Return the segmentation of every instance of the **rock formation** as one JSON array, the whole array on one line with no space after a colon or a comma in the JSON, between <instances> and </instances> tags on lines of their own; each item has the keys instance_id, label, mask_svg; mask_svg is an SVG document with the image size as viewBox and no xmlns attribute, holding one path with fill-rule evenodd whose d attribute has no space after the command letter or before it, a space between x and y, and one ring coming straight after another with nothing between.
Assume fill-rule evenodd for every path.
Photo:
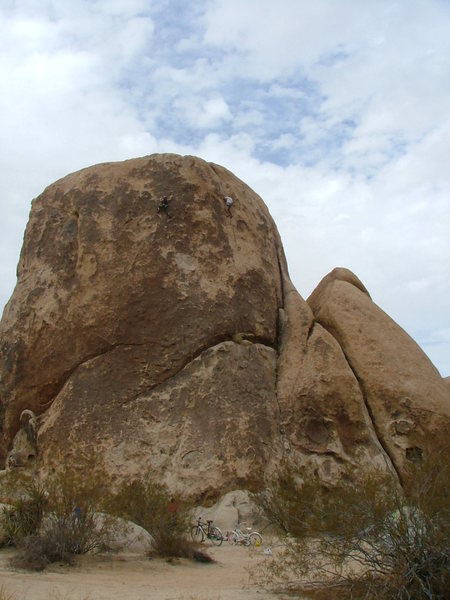
<instances>
[{"instance_id":1,"label":"rock formation","mask_svg":"<svg viewBox=\"0 0 450 600\"><path fill-rule=\"evenodd\" d=\"M358 279L345 269L336 269L323 279L308 300L317 322L328 330L338 342L353 373L358 382L379 441L400 477L405 459L420 460L427 445L441 447L448 442L448 428L450 413L450 397L444 381L437 370L416 343L372 301L367 291Z\"/></svg>"},{"instance_id":2,"label":"rock formation","mask_svg":"<svg viewBox=\"0 0 450 600\"><path fill-rule=\"evenodd\" d=\"M118 478L153 473L171 488L201 497L252 483L275 468L284 457L325 480L334 480L342 469L376 465L401 475L407 460L420 458L431 435L437 439L447 433L450 391L417 345L372 302L363 285L346 269L338 269L324 279L306 303L291 284L278 231L261 198L226 169L193 157L157 155L118 163L98 165L72 174L49 186L33 203L18 267L18 284L3 314L0 329L1 462L5 463L24 438L23 413L30 410L37 415L35 453L38 467L45 469L65 461L79 463L94 455ZM233 197L231 212L223 199Z\"/></svg>"}]
</instances>

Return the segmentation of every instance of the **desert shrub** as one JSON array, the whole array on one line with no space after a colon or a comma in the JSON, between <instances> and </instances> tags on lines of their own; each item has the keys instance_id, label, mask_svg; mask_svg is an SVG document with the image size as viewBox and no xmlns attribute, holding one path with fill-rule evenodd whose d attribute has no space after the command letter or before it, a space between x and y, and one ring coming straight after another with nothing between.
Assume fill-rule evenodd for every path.
<instances>
[{"instance_id":1,"label":"desert shrub","mask_svg":"<svg viewBox=\"0 0 450 600\"><path fill-rule=\"evenodd\" d=\"M43 569L50 562L61 561L70 564L74 555L87 553L93 550L106 548L116 527L116 520L99 513L107 491L107 478L102 469L92 467L82 472L67 468L47 477L43 483L27 483L24 489L15 489L15 497L11 506L5 509L2 519L2 526L9 544L17 547L18 551L12 562L17 566L38 570Z\"/></svg>"},{"instance_id":2,"label":"desert shrub","mask_svg":"<svg viewBox=\"0 0 450 600\"><path fill-rule=\"evenodd\" d=\"M376 471L364 476L358 481L347 480L328 490L318 480L310 480L303 483L288 468L284 469L265 491L255 495L258 501L285 536L283 549L276 553L264 572L258 575L274 584L281 584L301 588L318 598L362 598L407 600L444 599L450 586L450 557L448 489L450 468L449 454L447 450L431 462L412 466L407 486L403 490L394 476Z\"/></svg>"},{"instance_id":3,"label":"desert shrub","mask_svg":"<svg viewBox=\"0 0 450 600\"><path fill-rule=\"evenodd\" d=\"M2 516L3 544L13 546L17 545L23 538L36 534L40 528L45 508L47 504L47 497L44 488L38 483L32 481L25 483L21 495L11 500L10 505L3 508Z\"/></svg>"},{"instance_id":4,"label":"desert shrub","mask_svg":"<svg viewBox=\"0 0 450 600\"><path fill-rule=\"evenodd\" d=\"M38 571L44 570L46 566L52 562L51 557L53 553L52 546L48 547L45 539L39 535L30 535L18 541L16 554L12 557L11 562L12 566L29 570ZM69 563L69 556L64 557L64 562Z\"/></svg>"},{"instance_id":5,"label":"desert shrub","mask_svg":"<svg viewBox=\"0 0 450 600\"><path fill-rule=\"evenodd\" d=\"M108 493L107 477L101 468L95 468L86 472L77 471L66 469L55 474L46 481L46 488L48 495L48 507L40 534L46 542L46 547L53 547L55 553L51 560L61 560L68 555L84 554L93 550L107 547L115 525L114 519L100 518L99 514Z\"/></svg>"},{"instance_id":6,"label":"desert shrub","mask_svg":"<svg viewBox=\"0 0 450 600\"><path fill-rule=\"evenodd\" d=\"M191 541L187 539L186 533L188 529L189 521L188 506L181 502L172 498L164 487L148 479L144 481L136 480L124 483L109 503L107 509L110 513L134 522L150 533L154 541L151 553L163 557L193 557L193 551L194 547Z\"/></svg>"}]
</instances>

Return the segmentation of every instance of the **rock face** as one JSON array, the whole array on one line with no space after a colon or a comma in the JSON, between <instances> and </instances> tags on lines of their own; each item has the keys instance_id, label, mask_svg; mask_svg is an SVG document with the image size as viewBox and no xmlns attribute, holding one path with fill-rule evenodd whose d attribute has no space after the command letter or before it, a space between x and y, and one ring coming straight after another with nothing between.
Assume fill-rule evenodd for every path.
<instances>
[{"instance_id":1,"label":"rock face","mask_svg":"<svg viewBox=\"0 0 450 600\"><path fill-rule=\"evenodd\" d=\"M66 460L78 463L95 454L117 478L153 473L173 490L204 497L222 490L248 486L275 468L284 457L327 480L335 479L344 467L363 468L370 463L400 474L406 461L422 453L429 434L444 436L448 422L448 389L433 366L409 337L373 304L363 285L348 271L339 269L323 280L306 304L290 283L279 234L261 198L226 169L190 156L157 155L88 168L54 183L34 201L18 267L17 287L5 309L0 327L1 462L27 446L27 459L45 469ZM168 208L157 209L164 194L168 199ZM234 198L231 210L225 205L225 196ZM28 414L33 414L33 435L30 431Z\"/></svg>"},{"instance_id":2,"label":"rock face","mask_svg":"<svg viewBox=\"0 0 450 600\"><path fill-rule=\"evenodd\" d=\"M358 279L346 269L336 269L323 279L308 300L317 322L327 329L338 342L353 373L357 380L377 436L385 452L401 479L405 460L420 460L427 445L444 446L448 441L450 410L450 395L444 380L416 343L372 301L367 291Z\"/></svg>"}]
</instances>

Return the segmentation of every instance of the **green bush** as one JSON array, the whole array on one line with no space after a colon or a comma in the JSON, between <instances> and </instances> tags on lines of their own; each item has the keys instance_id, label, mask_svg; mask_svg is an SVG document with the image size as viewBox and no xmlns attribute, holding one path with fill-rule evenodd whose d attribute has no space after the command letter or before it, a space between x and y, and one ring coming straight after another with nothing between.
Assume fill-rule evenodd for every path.
<instances>
[{"instance_id":1,"label":"green bush","mask_svg":"<svg viewBox=\"0 0 450 600\"><path fill-rule=\"evenodd\" d=\"M31 482L26 482L21 495L13 499L10 505L3 508L2 521L3 537L2 541L4 545L15 546L17 542L27 536L36 534L40 528L45 508L47 504L47 497L44 489L39 483Z\"/></svg>"},{"instance_id":2,"label":"green bush","mask_svg":"<svg viewBox=\"0 0 450 600\"><path fill-rule=\"evenodd\" d=\"M267 581L309 591L315 597L388 599L407 600L444 599L450 587L450 558L448 490L450 469L449 451L445 450L431 462L411 466L407 487L403 490L394 476L376 471L366 475L356 482L349 479L330 489L326 489L317 479L302 482L286 467L266 490L255 496L270 519L277 524L285 537L283 550L276 553L264 572L259 574Z\"/></svg>"},{"instance_id":3,"label":"green bush","mask_svg":"<svg viewBox=\"0 0 450 600\"><path fill-rule=\"evenodd\" d=\"M151 554L163 557L183 557L192 558L194 545L186 538L189 522L188 506L176 499L172 499L165 488L148 479L143 481L136 480L128 483L124 483L109 503L107 509L110 513L134 522L142 527L151 534L154 542Z\"/></svg>"}]
</instances>

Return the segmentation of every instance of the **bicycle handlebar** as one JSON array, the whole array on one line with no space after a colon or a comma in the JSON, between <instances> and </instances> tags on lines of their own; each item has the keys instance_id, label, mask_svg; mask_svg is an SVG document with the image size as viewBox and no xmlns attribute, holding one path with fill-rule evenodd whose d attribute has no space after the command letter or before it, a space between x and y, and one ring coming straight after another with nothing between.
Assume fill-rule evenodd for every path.
<instances>
[{"instance_id":1,"label":"bicycle handlebar","mask_svg":"<svg viewBox=\"0 0 450 600\"><path fill-rule=\"evenodd\" d=\"M202 516L198 517L197 516L197 521L199 525L202 521ZM210 524L214 521L212 520L206 520L207 525L208 524Z\"/></svg>"},{"instance_id":2,"label":"bicycle handlebar","mask_svg":"<svg viewBox=\"0 0 450 600\"><path fill-rule=\"evenodd\" d=\"M211 519L206 519L206 523L204 520L203 522L201 517L197 517L197 525L205 525L211 526L211 523L214 521Z\"/></svg>"}]
</instances>

